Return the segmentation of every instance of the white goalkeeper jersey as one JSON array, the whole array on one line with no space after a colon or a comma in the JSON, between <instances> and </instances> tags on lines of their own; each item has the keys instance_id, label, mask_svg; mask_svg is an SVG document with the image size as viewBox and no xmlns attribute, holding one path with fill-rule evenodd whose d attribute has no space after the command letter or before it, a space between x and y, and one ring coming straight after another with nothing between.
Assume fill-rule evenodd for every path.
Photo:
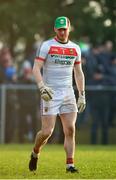
<instances>
[{"instance_id":1,"label":"white goalkeeper jersey","mask_svg":"<svg viewBox=\"0 0 116 180\"><path fill-rule=\"evenodd\" d=\"M43 42L41 46L37 51L35 60L38 61L44 61L43 72L43 79L45 83L46 84L50 87L58 88L59 87L65 88L66 87L71 87L72 85L73 68L75 64L79 64L81 61L81 51L79 46L73 42L71 41L66 42L68 43L61 43L57 41L58 40L54 38Z\"/></svg>"}]
</instances>

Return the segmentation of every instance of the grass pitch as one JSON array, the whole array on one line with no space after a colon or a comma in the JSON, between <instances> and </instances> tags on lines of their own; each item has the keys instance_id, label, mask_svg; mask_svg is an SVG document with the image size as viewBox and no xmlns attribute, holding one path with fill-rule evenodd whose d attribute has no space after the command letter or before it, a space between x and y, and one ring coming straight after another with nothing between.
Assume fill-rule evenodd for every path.
<instances>
[{"instance_id":1,"label":"grass pitch","mask_svg":"<svg viewBox=\"0 0 116 180\"><path fill-rule=\"evenodd\" d=\"M79 145L76 147L75 164L78 168L79 168L80 172L79 174L70 174L65 172L65 153L63 147L63 145L47 145L44 147L39 160L38 169L36 173L34 174L33 172L29 172L28 168L28 164L32 147L32 145L20 144L16 144L18 145L11 144L13 145L0 145L0 179L107 179L115 179L116 177L116 146L97 146Z\"/></svg>"}]
</instances>

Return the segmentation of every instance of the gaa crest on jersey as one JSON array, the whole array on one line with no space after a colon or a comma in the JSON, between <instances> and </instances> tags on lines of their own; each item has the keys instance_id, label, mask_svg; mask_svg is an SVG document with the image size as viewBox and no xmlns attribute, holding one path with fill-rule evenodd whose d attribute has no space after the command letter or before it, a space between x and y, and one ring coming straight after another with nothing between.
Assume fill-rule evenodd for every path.
<instances>
[{"instance_id":1,"label":"gaa crest on jersey","mask_svg":"<svg viewBox=\"0 0 116 180\"><path fill-rule=\"evenodd\" d=\"M70 50L70 54L74 54L73 48L72 50L70 47L69 52Z\"/></svg>"},{"instance_id":2,"label":"gaa crest on jersey","mask_svg":"<svg viewBox=\"0 0 116 180\"><path fill-rule=\"evenodd\" d=\"M48 107L44 107L44 111L47 112L48 112Z\"/></svg>"}]
</instances>

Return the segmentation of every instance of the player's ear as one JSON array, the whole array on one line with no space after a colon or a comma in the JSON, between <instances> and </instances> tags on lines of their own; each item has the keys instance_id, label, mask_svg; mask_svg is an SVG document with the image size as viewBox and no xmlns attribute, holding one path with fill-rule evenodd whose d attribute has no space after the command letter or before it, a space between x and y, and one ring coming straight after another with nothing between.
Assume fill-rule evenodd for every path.
<instances>
[{"instance_id":1,"label":"player's ear","mask_svg":"<svg viewBox=\"0 0 116 180\"><path fill-rule=\"evenodd\" d=\"M57 32L57 30L54 26L54 31Z\"/></svg>"}]
</instances>

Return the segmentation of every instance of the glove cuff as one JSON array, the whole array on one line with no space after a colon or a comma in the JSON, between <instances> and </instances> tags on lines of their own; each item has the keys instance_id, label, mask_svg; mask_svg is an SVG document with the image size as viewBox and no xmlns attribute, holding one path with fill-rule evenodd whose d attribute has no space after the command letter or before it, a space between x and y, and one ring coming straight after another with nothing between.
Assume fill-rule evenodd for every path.
<instances>
[{"instance_id":1,"label":"glove cuff","mask_svg":"<svg viewBox=\"0 0 116 180\"><path fill-rule=\"evenodd\" d=\"M79 96L85 96L85 91L79 91Z\"/></svg>"},{"instance_id":2,"label":"glove cuff","mask_svg":"<svg viewBox=\"0 0 116 180\"><path fill-rule=\"evenodd\" d=\"M39 89L43 88L44 86L44 82L42 81L40 81L37 85Z\"/></svg>"}]
</instances>

